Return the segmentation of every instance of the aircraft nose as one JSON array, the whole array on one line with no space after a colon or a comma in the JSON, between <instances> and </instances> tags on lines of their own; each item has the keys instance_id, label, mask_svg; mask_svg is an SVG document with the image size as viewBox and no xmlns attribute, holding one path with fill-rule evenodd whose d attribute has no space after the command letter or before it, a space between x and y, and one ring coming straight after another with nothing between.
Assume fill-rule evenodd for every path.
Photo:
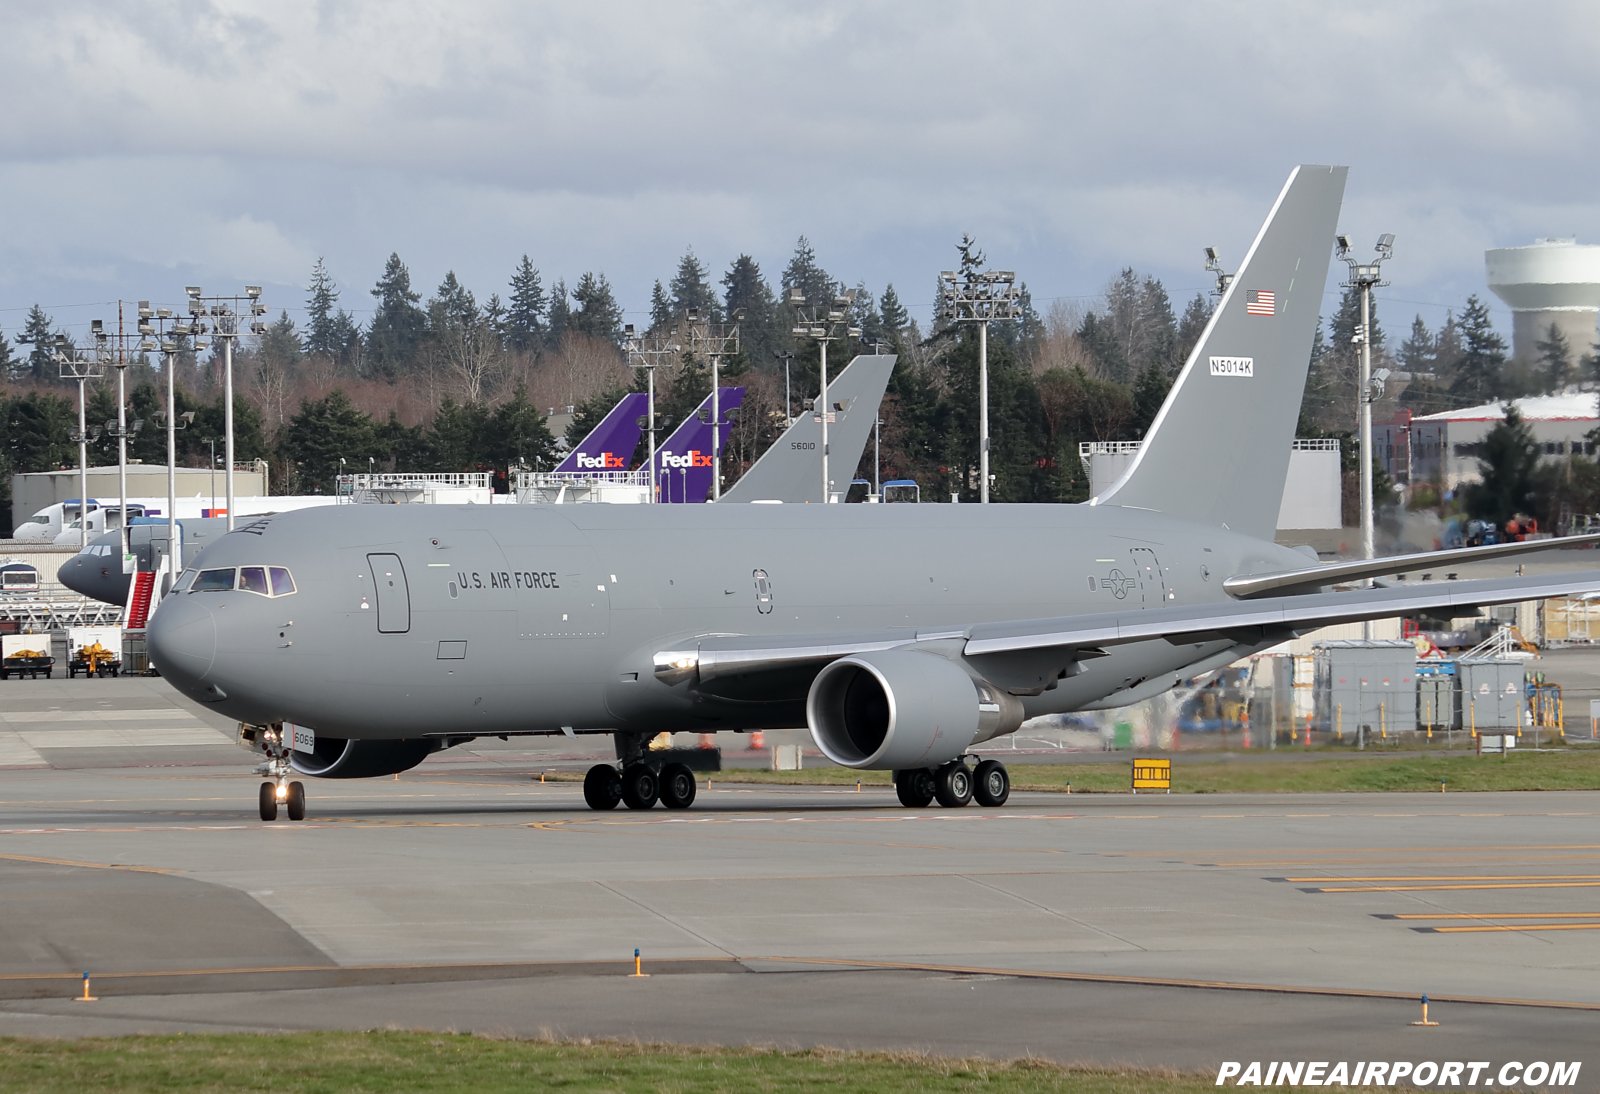
<instances>
[{"instance_id":1,"label":"aircraft nose","mask_svg":"<svg viewBox=\"0 0 1600 1094\"><path fill-rule=\"evenodd\" d=\"M83 555L75 555L62 563L58 571L57 580L72 591L85 596L93 595L87 587L87 579L94 572L88 565L88 557Z\"/></svg>"},{"instance_id":2,"label":"aircraft nose","mask_svg":"<svg viewBox=\"0 0 1600 1094\"><path fill-rule=\"evenodd\" d=\"M149 622L148 640L151 657L159 671L181 689L187 690L186 685L202 691L198 686L211 667L216 653L216 626L212 613L192 596L178 593L162 601Z\"/></svg>"}]
</instances>

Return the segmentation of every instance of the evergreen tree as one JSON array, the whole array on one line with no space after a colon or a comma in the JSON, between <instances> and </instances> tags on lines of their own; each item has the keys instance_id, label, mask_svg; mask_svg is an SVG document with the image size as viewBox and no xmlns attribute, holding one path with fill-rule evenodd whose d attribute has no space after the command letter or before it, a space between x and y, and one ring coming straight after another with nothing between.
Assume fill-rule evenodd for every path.
<instances>
[{"instance_id":1,"label":"evergreen tree","mask_svg":"<svg viewBox=\"0 0 1600 1094\"><path fill-rule=\"evenodd\" d=\"M1213 309L1212 298L1198 291L1185 308L1182 318L1178 322L1174 356L1176 363L1181 366L1186 361L1199 341L1211 317ZM1320 339L1321 328L1319 323L1317 335Z\"/></svg>"},{"instance_id":2,"label":"evergreen tree","mask_svg":"<svg viewBox=\"0 0 1600 1094\"><path fill-rule=\"evenodd\" d=\"M284 309L277 321L273 322L261 338L260 352L265 360L284 366L297 364L304 356L302 341L295 324Z\"/></svg>"},{"instance_id":3,"label":"evergreen tree","mask_svg":"<svg viewBox=\"0 0 1600 1094\"><path fill-rule=\"evenodd\" d=\"M457 331L469 329L476 326L481 316L472 293L461 285L454 272L450 269L441 283L434 298L428 304L429 328L438 331Z\"/></svg>"},{"instance_id":4,"label":"evergreen tree","mask_svg":"<svg viewBox=\"0 0 1600 1094\"><path fill-rule=\"evenodd\" d=\"M867 346L885 342L883 323L877 309L875 298L864 282L858 282L848 315L850 325L861 331L860 344Z\"/></svg>"},{"instance_id":5,"label":"evergreen tree","mask_svg":"<svg viewBox=\"0 0 1600 1094\"><path fill-rule=\"evenodd\" d=\"M1436 362L1437 346L1436 338L1418 313L1414 319L1409 336L1402 344L1397 359L1402 368L1413 373L1432 371L1433 367Z\"/></svg>"},{"instance_id":6,"label":"evergreen tree","mask_svg":"<svg viewBox=\"0 0 1600 1094\"><path fill-rule=\"evenodd\" d=\"M30 309L25 320L24 329L17 341L31 346L27 359L26 377L38 382L57 378L57 371L51 357L54 347L54 340L51 328L52 320L36 302Z\"/></svg>"},{"instance_id":7,"label":"evergreen tree","mask_svg":"<svg viewBox=\"0 0 1600 1094\"><path fill-rule=\"evenodd\" d=\"M1460 339L1461 349L1454 371L1455 375L1450 387L1451 393L1470 403L1487 402L1498 393L1501 382L1501 372L1505 362L1505 343L1493 329L1488 307L1472 294L1456 327Z\"/></svg>"},{"instance_id":8,"label":"evergreen tree","mask_svg":"<svg viewBox=\"0 0 1600 1094\"><path fill-rule=\"evenodd\" d=\"M1483 456L1479 463L1481 481L1467 486L1465 493L1468 510L1472 516L1489 521L1499 529L1520 513L1531 513L1537 508L1534 493L1537 468L1541 447L1534 439L1531 429L1523 420L1513 403L1506 408L1505 418L1490 431L1483 442ZM1470 300L1468 311L1463 317L1463 326L1467 328L1474 303Z\"/></svg>"},{"instance_id":9,"label":"evergreen tree","mask_svg":"<svg viewBox=\"0 0 1600 1094\"><path fill-rule=\"evenodd\" d=\"M1172 379L1157 363L1149 363L1140 375L1133 392L1134 416L1132 426L1137 437L1142 438L1149 429L1167 396Z\"/></svg>"},{"instance_id":10,"label":"evergreen tree","mask_svg":"<svg viewBox=\"0 0 1600 1094\"><path fill-rule=\"evenodd\" d=\"M677 272L669 287L674 315L682 315L690 308L698 309L701 320L720 321L720 312L717 299L708 281L708 271L690 249L680 260Z\"/></svg>"},{"instance_id":11,"label":"evergreen tree","mask_svg":"<svg viewBox=\"0 0 1600 1094\"><path fill-rule=\"evenodd\" d=\"M773 355L786 350L790 343L789 325L784 322L771 288L765 281L755 260L747 254L741 254L733 262L721 280L724 291L724 304L727 316L743 313L739 322L742 356L762 367L768 367L774 359Z\"/></svg>"},{"instance_id":12,"label":"evergreen tree","mask_svg":"<svg viewBox=\"0 0 1600 1094\"><path fill-rule=\"evenodd\" d=\"M539 347L545 332L545 321L548 304L542 285L540 271L532 265L526 253L514 272L510 285L511 290L504 326L508 347L517 352L528 353Z\"/></svg>"},{"instance_id":13,"label":"evergreen tree","mask_svg":"<svg viewBox=\"0 0 1600 1094\"><path fill-rule=\"evenodd\" d=\"M1535 343L1539 354L1539 365L1543 375L1543 383L1546 393L1556 393L1565 388L1572 380L1573 361L1568 340L1556 324L1552 323L1543 339Z\"/></svg>"},{"instance_id":14,"label":"evergreen tree","mask_svg":"<svg viewBox=\"0 0 1600 1094\"><path fill-rule=\"evenodd\" d=\"M530 402L526 385L519 381L511 397L497 406L489 422L486 456L495 467L509 469L524 463L530 470L543 471L553 468L558 462L556 444L543 414Z\"/></svg>"},{"instance_id":15,"label":"evergreen tree","mask_svg":"<svg viewBox=\"0 0 1600 1094\"><path fill-rule=\"evenodd\" d=\"M508 338L507 325L507 310L497 293L492 293L483 310L483 322L497 349L506 348Z\"/></svg>"},{"instance_id":16,"label":"evergreen tree","mask_svg":"<svg viewBox=\"0 0 1600 1094\"><path fill-rule=\"evenodd\" d=\"M10 380L14 378L18 363L9 340L0 332L0 379Z\"/></svg>"},{"instance_id":17,"label":"evergreen tree","mask_svg":"<svg viewBox=\"0 0 1600 1094\"><path fill-rule=\"evenodd\" d=\"M323 399L312 401L302 400L299 412L286 423L280 436L279 450L296 477L297 493L333 493L341 456L351 469L366 469L369 457L384 459L388 455L378 444L377 432L371 416L354 407L343 390L336 389Z\"/></svg>"},{"instance_id":18,"label":"evergreen tree","mask_svg":"<svg viewBox=\"0 0 1600 1094\"><path fill-rule=\"evenodd\" d=\"M426 316L417 305L421 295L411 289L409 272L396 253L391 253L382 276L371 293L379 302L368 332L366 358L371 372L392 379L411 364L426 323Z\"/></svg>"},{"instance_id":19,"label":"evergreen tree","mask_svg":"<svg viewBox=\"0 0 1600 1094\"><path fill-rule=\"evenodd\" d=\"M903 352L902 336L909 323L909 313L899 300L891 282L887 287L879 303L879 310L886 339L895 353Z\"/></svg>"},{"instance_id":20,"label":"evergreen tree","mask_svg":"<svg viewBox=\"0 0 1600 1094\"><path fill-rule=\"evenodd\" d=\"M612 289L604 275L585 272L571 294L578 307L570 314L569 327L576 332L616 344L620 342L622 330L622 311L614 297Z\"/></svg>"},{"instance_id":21,"label":"evergreen tree","mask_svg":"<svg viewBox=\"0 0 1600 1094\"><path fill-rule=\"evenodd\" d=\"M552 286L550 295L549 318L547 337L548 343L553 346L559 345L562 338L570 328L571 314L569 295L564 279L558 279Z\"/></svg>"},{"instance_id":22,"label":"evergreen tree","mask_svg":"<svg viewBox=\"0 0 1600 1094\"><path fill-rule=\"evenodd\" d=\"M825 307L831 303L836 293L836 282L816 261L815 252L806 237L802 235L798 239L794 253L782 276L781 285L785 303L790 289L797 287L802 290L808 305Z\"/></svg>"},{"instance_id":23,"label":"evergreen tree","mask_svg":"<svg viewBox=\"0 0 1600 1094\"><path fill-rule=\"evenodd\" d=\"M76 401L46 392L30 391L26 395L6 399L0 406L4 411L4 455L12 472L23 473L58 470L68 458L75 458L77 447L68 440L69 432L76 428Z\"/></svg>"},{"instance_id":24,"label":"evergreen tree","mask_svg":"<svg viewBox=\"0 0 1600 1094\"><path fill-rule=\"evenodd\" d=\"M345 347L333 310L339 296L339 292L334 281L328 273L320 256L314 267L306 305L308 325L304 341L306 354L337 358Z\"/></svg>"},{"instance_id":25,"label":"evergreen tree","mask_svg":"<svg viewBox=\"0 0 1600 1094\"><path fill-rule=\"evenodd\" d=\"M665 327L671 322L673 315L672 306L661 281L657 278L652 289L650 312L651 320L651 329L660 329Z\"/></svg>"},{"instance_id":26,"label":"evergreen tree","mask_svg":"<svg viewBox=\"0 0 1600 1094\"><path fill-rule=\"evenodd\" d=\"M1102 377L1115 382L1124 383L1130 378L1131 369L1112 322L1091 311L1085 314L1077 332L1079 340L1096 362Z\"/></svg>"},{"instance_id":27,"label":"evergreen tree","mask_svg":"<svg viewBox=\"0 0 1600 1094\"><path fill-rule=\"evenodd\" d=\"M1334 353L1346 352L1355 353L1353 338L1361 320L1361 290L1355 286L1348 286L1342 294L1339 307L1330 325L1331 348ZM1369 318L1372 326L1371 337L1372 354L1375 360L1379 357L1385 343L1385 335L1378 320L1378 301L1375 295L1369 301Z\"/></svg>"}]
</instances>

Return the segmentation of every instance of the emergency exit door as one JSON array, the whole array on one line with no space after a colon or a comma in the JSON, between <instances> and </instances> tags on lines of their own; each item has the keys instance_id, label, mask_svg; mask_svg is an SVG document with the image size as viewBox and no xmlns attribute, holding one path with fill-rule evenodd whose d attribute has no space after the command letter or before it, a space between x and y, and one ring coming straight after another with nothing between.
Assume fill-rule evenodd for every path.
<instances>
[{"instance_id":1,"label":"emergency exit door","mask_svg":"<svg viewBox=\"0 0 1600 1094\"><path fill-rule=\"evenodd\" d=\"M1133 548L1131 551L1143 601L1146 607L1160 607L1168 601L1174 599L1165 579L1160 563L1154 551L1147 548Z\"/></svg>"},{"instance_id":2,"label":"emergency exit door","mask_svg":"<svg viewBox=\"0 0 1600 1094\"><path fill-rule=\"evenodd\" d=\"M377 628L380 633L405 633L409 631L410 617L410 604L408 584L400 557L396 554L375 553L367 555L377 604Z\"/></svg>"}]
</instances>

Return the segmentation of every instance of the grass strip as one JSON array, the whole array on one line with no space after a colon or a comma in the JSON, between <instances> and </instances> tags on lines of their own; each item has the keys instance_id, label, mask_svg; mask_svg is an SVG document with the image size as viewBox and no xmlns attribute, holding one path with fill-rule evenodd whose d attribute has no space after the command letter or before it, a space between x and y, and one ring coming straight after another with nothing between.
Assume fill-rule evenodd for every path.
<instances>
[{"instance_id":1,"label":"grass strip","mask_svg":"<svg viewBox=\"0 0 1600 1094\"><path fill-rule=\"evenodd\" d=\"M168 1093L181 1091L358 1094L531 1091L741 1094L939 1092L991 1094L1188 1094L1212 1087L1211 1075L1152 1070L1063 1065L1031 1058L1003 1061L937 1058L920 1054L704 1047L609 1042L538 1040L400 1031L307 1033L280 1035L238 1034L175 1035L59 1040L0 1038L0 1094L102 1091Z\"/></svg>"},{"instance_id":2,"label":"grass strip","mask_svg":"<svg viewBox=\"0 0 1600 1094\"><path fill-rule=\"evenodd\" d=\"M1447 791L1600 790L1600 751L1565 750L1478 757L1469 753L1439 754L1418 757L1352 756L1348 758L1276 761L1173 756L1173 792L1183 793L1439 792L1442 778ZM1130 793L1130 768L1127 762L1084 764L1016 764L1008 767L1015 790L1065 792L1069 784L1073 793ZM821 767L796 771L729 770L712 776L713 782L806 785L855 785L858 778L866 785L888 785L890 773Z\"/></svg>"}]
</instances>

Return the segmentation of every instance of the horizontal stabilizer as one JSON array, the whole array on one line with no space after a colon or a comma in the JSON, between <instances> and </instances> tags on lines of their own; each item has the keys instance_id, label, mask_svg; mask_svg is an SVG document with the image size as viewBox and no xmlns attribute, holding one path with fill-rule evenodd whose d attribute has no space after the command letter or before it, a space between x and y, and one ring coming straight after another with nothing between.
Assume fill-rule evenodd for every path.
<instances>
[{"instance_id":1,"label":"horizontal stabilizer","mask_svg":"<svg viewBox=\"0 0 1600 1094\"><path fill-rule=\"evenodd\" d=\"M1418 570L1501 559L1557 549L1600 546L1600 533L1555 539L1517 542L1349 561L1268 573L1240 575L1225 579L1223 588L1238 599L1251 599L1268 595L1289 595L1339 583L1397 574Z\"/></svg>"}]
</instances>

